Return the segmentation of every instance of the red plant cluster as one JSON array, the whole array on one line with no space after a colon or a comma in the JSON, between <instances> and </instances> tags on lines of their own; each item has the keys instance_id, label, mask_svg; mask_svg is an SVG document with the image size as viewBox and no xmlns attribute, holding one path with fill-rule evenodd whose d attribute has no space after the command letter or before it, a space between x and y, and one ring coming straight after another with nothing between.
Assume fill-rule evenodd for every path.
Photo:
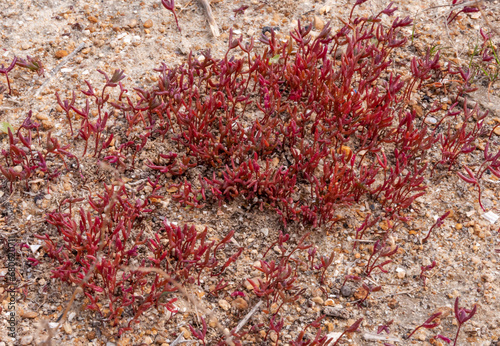
<instances>
[{"instance_id":1,"label":"red plant cluster","mask_svg":"<svg viewBox=\"0 0 500 346\"><path fill-rule=\"evenodd\" d=\"M130 198L124 187L105 186L106 191L96 199L90 198L88 202L94 212L79 210L79 221L67 213L56 211L49 213L46 219L48 223L56 227L58 235L62 237L61 245L48 234L35 236L44 241L47 254L60 264L52 272L52 277L81 286L90 303L87 308L98 312L109 320L113 325L117 325L122 317L129 316L128 326L121 331L129 329L132 322L136 322L141 314L152 307L165 306L172 314L177 312L175 305L176 298L171 298L161 303L161 297L179 291L179 286L199 282L202 271L207 270L214 276L218 276L240 256L242 248L222 263L218 262L222 251L233 235L232 231L219 242L207 242L207 228L199 234L193 226L179 227L164 221L163 226L151 239L145 232L141 220L152 210L148 208L150 199L160 197L154 194L159 188L154 182L149 182L153 189L153 193L144 200ZM147 272L150 268L163 270L168 276ZM84 281L85 276L90 273L90 280ZM140 267L147 270L135 270L134 267ZM144 252L148 256L140 256ZM106 305L108 312L104 311ZM75 201L64 201L70 203Z\"/></svg>"},{"instance_id":2,"label":"red plant cluster","mask_svg":"<svg viewBox=\"0 0 500 346\"><path fill-rule=\"evenodd\" d=\"M9 127L8 130L8 150L2 149L1 155L6 165L0 164L0 171L10 184L10 190L12 191L14 182L19 181L24 181L28 189L28 180L33 177L36 173L47 177L47 182L61 175L61 170L57 167L62 163L66 169L69 169L64 158L76 160L76 168L78 165L77 157L69 151L70 145L62 145L57 138L52 137L50 131L47 136L44 149L36 150L32 141L34 128L38 132L39 124L31 120L32 112L30 111L27 117L14 135Z\"/></svg>"},{"instance_id":3,"label":"red plant cluster","mask_svg":"<svg viewBox=\"0 0 500 346\"><path fill-rule=\"evenodd\" d=\"M400 30L411 25L411 20L395 18L388 28L380 23L384 15L391 16L397 8L390 6L370 18L350 18L344 27L334 34L328 25L317 35L311 35L312 26L298 26L288 42L279 42L274 34L260 37L265 50L256 53L253 38L248 44L230 34L228 51L223 59L215 59L207 51L199 59L190 55L186 64L171 68L162 64L157 85L147 90L136 87L134 96L122 85L123 71L116 70L111 78L101 71L107 81L100 91L87 82L84 106L79 107L74 93L66 100L56 95L73 133L72 118L81 119L75 140L82 139L85 143L82 155L70 154L69 145L57 147L53 139L48 140L57 156L85 157L89 143L93 143L93 157L107 161L122 171L134 169L136 159L151 140L167 142L172 151L158 154L147 166L177 180L170 187L178 189L173 198L186 205L200 208L210 203L242 198L255 205L275 209L285 223L294 221L317 226L337 221L336 210L367 198L380 204L388 219L405 220L404 212L426 189L424 182L438 166L456 167L461 156L475 151L474 141L484 133L484 114L458 106L458 97L444 114L436 103L421 118L407 107L415 90L423 88L423 81L442 79L446 74L457 74L462 80L458 95L471 90L471 71L444 69L439 62L439 54L412 58L410 75L404 78L392 69L392 53L408 42ZM6 164L1 166L3 175L11 182L31 176L36 164L25 162L14 172L12 168L27 160L11 140L11 153L4 154ZM469 177L459 174L462 179L479 187L479 180L486 170L499 176L500 152L492 154L488 144L484 163L476 177L472 171L466 170ZM204 166L204 173L194 180L187 178L195 166ZM431 115L442 118L434 125L427 125L425 119ZM428 155L435 146L441 155ZM32 153L32 149L27 142L24 152Z\"/></svg>"}]
</instances>

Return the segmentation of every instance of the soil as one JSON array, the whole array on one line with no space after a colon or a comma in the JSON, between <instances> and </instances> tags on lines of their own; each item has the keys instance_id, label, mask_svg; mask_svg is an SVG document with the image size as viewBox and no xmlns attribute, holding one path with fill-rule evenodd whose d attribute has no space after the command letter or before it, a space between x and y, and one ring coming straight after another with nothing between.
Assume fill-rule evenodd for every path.
<instances>
[{"instance_id":1,"label":"soil","mask_svg":"<svg viewBox=\"0 0 500 346\"><path fill-rule=\"evenodd\" d=\"M399 248L398 256L386 267L388 273L375 272L369 280L375 285L382 285L382 290L371 294L363 308L355 304L364 293L358 285L349 283L343 292L339 292L344 274L361 274L361 263L369 258L370 240L353 251L354 230L360 226L370 209L368 202L339 211L344 221L329 228L313 229L309 240L317 246L319 255L328 256L335 251L334 263L327 271L327 284L319 285L319 279L306 270L299 274L300 286L306 288L302 298L284 307L285 325L278 344L287 346L304 327L325 312L330 312L321 322L326 332L336 337L359 318L364 318L359 331L344 337L343 342L350 345L377 345L377 327L393 320L387 342L396 345L430 345L431 337L440 334L453 338L457 327L453 311L454 298L460 297L460 305L470 308L476 303L478 312L462 329L457 345L497 345L500 339L500 256L499 221L489 222L479 205L476 191L451 172L444 170L425 183L430 187L427 194L416 201L410 214L411 221L398 227L391 239ZM162 62L172 67L186 60L189 52L198 58L204 50L210 49L213 56L220 57L225 53L230 30L246 39L260 35L265 27L277 28L278 39L285 39L298 22L313 23L317 32L331 19L333 29L340 28L351 7L349 1L245 0L215 0L210 3L221 34L218 38L212 36L202 7L194 0L176 0L176 10L182 32L178 31L172 14L157 1L38 0L29 2L5 0L0 5L0 64L8 65L14 56L39 57L45 67L45 77L17 68L9 74L13 87L13 95L0 97L0 120L19 128L29 109L43 125L42 132L66 140L69 135L67 120L57 107L55 91L68 98L71 90L85 90L84 80L99 86L104 80L98 69L111 73L116 69L125 70L127 87L146 87L156 81L156 69ZM7 336L9 299L6 285L0 281L0 346L39 344L48 340L61 345L175 345L183 338L196 343L188 324L199 326L196 309L180 294L177 305L181 312L169 320L169 315L151 308L132 330L117 338L117 330L93 312L85 310L85 297L79 293L71 307L68 320L57 330L51 329L67 305L74 288L51 278L51 265L33 234L55 233L43 217L68 196L87 197L98 192L96 182L109 181L109 173L97 170L96 162L89 159L83 166L90 179L84 184L75 173L68 172L47 186L40 180L30 181L30 191L19 184L11 194L7 180L0 181L1 226L0 237L6 245L8 235L32 247L23 248L16 263L17 276L21 289L17 297L17 336L15 340ZM260 275L254 266L268 246L277 239L280 230L290 234L292 244L308 231L294 224L285 229L275 212L250 208L239 199L221 206L214 205L201 210L187 210L167 198L157 216L176 223L208 227L210 237L220 239L231 230L236 230L230 252L240 245L246 247L236 266L230 267L226 277L230 284L218 298L207 296L216 279L188 289L199 297L204 308L212 312L225 329L232 330L259 301L244 281ZM445 58L459 61L466 65L469 51L479 39L479 28L500 28L500 6L497 1L485 1L485 11L461 16L460 20L447 28L448 1L396 1L399 16L415 18L413 51L425 52L426 47L438 47ZM490 110L489 121L493 124L500 119L500 84L484 83L469 97L484 110ZM500 215L498 180L488 179L482 185L482 203L487 211ZM403 338L436 311L442 311L441 324L433 330L420 329L410 341ZM451 212L443 225L433 230L433 241L423 244L421 240L436 220L447 211ZM355 11L369 16L387 4L382 1L370 1ZM258 333L247 336L246 344L273 344L274 334L264 342ZM421 267L430 265L434 260L439 264L429 272L425 288L420 277ZM252 325L269 319L261 307L250 319ZM129 180L129 185L148 176L147 167L143 166ZM240 310L230 292L244 291L244 309ZM210 323L206 337L214 343L221 332ZM0 256L0 280L7 272L7 259ZM166 148L148 146L146 155L152 157ZM41 265L30 267L26 257L40 258ZM441 90L429 97L442 100L447 97ZM2 150L8 145L7 135L0 134ZM242 6L249 6L243 13L234 12ZM151 229L160 224L151 219ZM402 51L400 58L413 53ZM79 47L77 53L63 60Z\"/></svg>"}]
</instances>

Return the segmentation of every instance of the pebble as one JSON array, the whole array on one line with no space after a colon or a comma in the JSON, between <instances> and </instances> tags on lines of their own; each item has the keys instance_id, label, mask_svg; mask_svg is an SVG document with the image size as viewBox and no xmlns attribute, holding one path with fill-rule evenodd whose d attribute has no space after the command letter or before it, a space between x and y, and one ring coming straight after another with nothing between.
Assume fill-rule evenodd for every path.
<instances>
[{"instance_id":1,"label":"pebble","mask_svg":"<svg viewBox=\"0 0 500 346\"><path fill-rule=\"evenodd\" d=\"M144 343L148 345L152 344L153 342L152 338L150 336L146 336L144 340Z\"/></svg>"},{"instance_id":2,"label":"pebble","mask_svg":"<svg viewBox=\"0 0 500 346\"><path fill-rule=\"evenodd\" d=\"M150 19L149 19L145 21L143 25L145 29L146 28L151 28L153 25L153 21Z\"/></svg>"},{"instance_id":3,"label":"pebble","mask_svg":"<svg viewBox=\"0 0 500 346\"><path fill-rule=\"evenodd\" d=\"M97 17L96 17L92 15L88 17L88 20L92 23L97 23L98 21Z\"/></svg>"},{"instance_id":4,"label":"pebble","mask_svg":"<svg viewBox=\"0 0 500 346\"><path fill-rule=\"evenodd\" d=\"M342 296L347 297L349 297L353 295L354 294L354 290L353 287L346 285L345 285L341 288L340 292L341 291Z\"/></svg>"},{"instance_id":5,"label":"pebble","mask_svg":"<svg viewBox=\"0 0 500 346\"><path fill-rule=\"evenodd\" d=\"M433 117L428 116L428 117L425 118L425 122L428 124L435 124L437 123L437 119Z\"/></svg>"},{"instance_id":6,"label":"pebble","mask_svg":"<svg viewBox=\"0 0 500 346\"><path fill-rule=\"evenodd\" d=\"M42 124L43 128L47 130L53 128L54 126L53 122L49 120L45 120L41 122L43 123Z\"/></svg>"},{"instance_id":7,"label":"pebble","mask_svg":"<svg viewBox=\"0 0 500 346\"><path fill-rule=\"evenodd\" d=\"M259 287L260 286L258 278L255 277L255 278L245 280L244 284L246 289L250 291L254 290L254 286L250 283L250 281L257 287Z\"/></svg>"},{"instance_id":8,"label":"pebble","mask_svg":"<svg viewBox=\"0 0 500 346\"><path fill-rule=\"evenodd\" d=\"M128 25L130 28L134 28L137 24L137 20L136 19L132 19L128 24Z\"/></svg>"},{"instance_id":9,"label":"pebble","mask_svg":"<svg viewBox=\"0 0 500 346\"><path fill-rule=\"evenodd\" d=\"M329 5L322 7L320 10L320 14L322 14L323 15L328 13L329 11L330 13L331 7L332 6L327 6Z\"/></svg>"},{"instance_id":10,"label":"pebble","mask_svg":"<svg viewBox=\"0 0 500 346\"><path fill-rule=\"evenodd\" d=\"M323 305L324 302L322 298L318 296L315 297L314 298L313 296L312 301L318 304Z\"/></svg>"},{"instance_id":11,"label":"pebble","mask_svg":"<svg viewBox=\"0 0 500 346\"><path fill-rule=\"evenodd\" d=\"M18 166L15 166L11 168L12 170L13 171L17 173L19 173L23 171L23 167L20 165L16 165Z\"/></svg>"},{"instance_id":12,"label":"pebble","mask_svg":"<svg viewBox=\"0 0 500 346\"><path fill-rule=\"evenodd\" d=\"M28 318L32 319L38 316L38 313L33 311L26 311L22 309L21 308L19 315L23 318Z\"/></svg>"},{"instance_id":13,"label":"pebble","mask_svg":"<svg viewBox=\"0 0 500 346\"><path fill-rule=\"evenodd\" d=\"M364 287L359 287L354 293L354 294L355 299L364 299L367 295L368 292L367 291Z\"/></svg>"},{"instance_id":14,"label":"pebble","mask_svg":"<svg viewBox=\"0 0 500 346\"><path fill-rule=\"evenodd\" d=\"M96 332L94 331L92 331L86 334L86 338L90 341L96 338Z\"/></svg>"},{"instance_id":15,"label":"pebble","mask_svg":"<svg viewBox=\"0 0 500 346\"><path fill-rule=\"evenodd\" d=\"M270 339L275 343L277 342L278 338L277 333L273 330L271 330L271 332L269 334Z\"/></svg>"},{"instance_id":16,"label":"pebble","mask_svg":"<svg viewBox=\"0 0 500 346\"><path fill-rule=\"evenodd\" d=\"M67 335L71 335L72 333L72 329L71 325L67 322L63 324L63 328L65 332Z\"/></svg>"},{"instance_id":17,"label":"pebble","mask_svg":"<svg viewBox=\"0 0 500 346\"><path fill-rule=\"evenodd\" d=\"M30 48L30 45L27 43L25 42L21 44L21 48L24 50L26 50Z\"/></svg>"},{"instance_id":18,"label":"pebble","mask_svg":"<svg viewBox=\"0 0 500 346\"><path fill-rule=\"evenodd\" d=\"M55 52L55 57L59 59L60 59L67 56L68 54L69 53L65 50L59 50Z\"/></svg>"},{"instance_id":19,"label":"pebble","mask_svg":"<svg viewBox=\"0 0 500 346\"><path fill-rule=\"evenodd\" d=\"M448 307L444 306L446 307L441 307L437 308L435 312L433 313L441 312L441 314L439 317L440 319L444 319L448 317L453 317L452 312L453 312L452 308Z\"/></svg>"},{"instance_id":20,"label":"pebble","mask_svg":"<svg viewBox=\"0 0 500 346\"><path fill-rule=\"evenodd\" d=\"M32 343L33 339L33 336L32 335L28 335L23 337L22 337L20 341L20 344L24 346L24 345L28 345Z\"/></svg>"},{"instance_id":21,"label":"pebble","mask_svg":"<svg viewBox=\"0 0 500 346\"><path fill-rule=\"evenodd\" d=\"M228 311L231 307L231 306L226 300L222 299L218 301L218 303L221 308L226 311Z\"/></svg>"},{"instance_id":22,"label":"pebble","mask_svg":"<svg viewBox=\"0 0 500 346\"><path fill-rule=\"evenodd\" d=\"M349 314L342 305L336 305L338 306L330 307L326 307L323 309L323 313L328 316L344 319L348 319L349 318Z\"/></svg>"},{"instance_id":23,"label":"pebble","mask_svg":"<svg viewBox=\"0 0 500 346\"><path fill-rule=\"evenodd\" d=\"M325 25L323 20L319 16L315 16L314 18L314 22L315 28L319 31L321 31L324 27Z\"/></svg>"},{"instance_id":24,"label":"pebble","mask_svg":"<svg viewBox=\"0 0 500 346\"><path fill-rule=\"evenodd\" d=\"M396 269L397 275L397 276L399 279L403 279L406 275L406 273L404 269L399 267Z\"/></svg>"},{"instance_id":25,"label":"pebble","mask_svg":"<svg viewBox=\"0 0 500 346\"><path fill-rule=\"evenodd\" d=\"M494 277L492 274L488 273L484 273L481 275L481 279L486 282L493 282L495 278Z\"/></svg>"},{"instance_id":26,"label":"pebble","mask_svg":"<svg viewBox=\"0 0 500 346\"><path fill-rule=\"evenodd\" d=\"M240 310L244 310L248 308L248 304L243 298L239 297L233 301L231 302L232 306Z\"/></svg>"},{"instance_id":27,"label":"pebble","mask_svg":"<svg viewBox=\"0 0 500 346\"><path fill-rule=\"evenodd\" d=\"M217 320L215 318L211 318L208 324L209 324L209 326L213 328L217 326Z\"/></svg>"}]
</instances>

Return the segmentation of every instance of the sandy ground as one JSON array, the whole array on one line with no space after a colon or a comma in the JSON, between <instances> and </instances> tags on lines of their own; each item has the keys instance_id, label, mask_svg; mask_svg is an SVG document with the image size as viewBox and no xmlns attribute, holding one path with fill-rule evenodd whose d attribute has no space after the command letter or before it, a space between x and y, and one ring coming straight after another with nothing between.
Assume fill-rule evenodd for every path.
<instances>
[{"instance_id":1,"label":"sandy ground","mask_svg":"<svg viewBox=\"0 0 500 346\"><path fill-rule=\"evenodd\" d=\"M353 230L361 224L369 206L363 205L341 211L347 221L328 230L316 229L311 237L320 254L328 256L332 251L336 252L334 263L328 271L328 284L321 286L316 278L306 271L300 273L300 285L307 289L303 298L285 308L286 322L279 345L289 345L306 324L311 322L330 306L342 311L326 317L322 322L325 332L340 333L357 319L365 317L359 332L343 340L350 345L374 345L382 343L370 340L379 326L393 319L390 343L428 345L432 336L439 334L454 336L456 325L452 310L455 298L460 297L462 306L478 305L478 313L464 327L458 345L497 345L500 335L500 255L494 251L499 247L499 221L492 223L484 218L477 199L477 192L451 173L443 171L426 183L430 186L428 194L418 199L410 221L399 228L393 240L402 250L388 267L389 273L373 275L372 281L384 288L371 296L367 307L360 309L353 302L359 294L354 286L346 297L337 290L345 272L356 273L357 264L368 256L368 245L352 252ZM54 92L70 97L69 90L84 89L84 79L98 85L104 81L98 69L111 73L116 68L125 70L127 87L145 87L156 81L154 69L162 63L172 66L185 61L190 50L196 58L207 48L218 58L225 52L229 30L247 39L262 32L264 27L279 27L278 37L284 39L299 21L313 21L317 30L331 19L333 28L338 28L350 9L349 1L250 0L246 1L214 0L211 5L221 33L219 38L212 37L203 11L196 1L178 0L175 4L182 32L177 31L173 15L162 7L160 1L61 1L57 0L7 1L0 3L0 64L8 65L14 56L39 57L45 67L45 76L38 76L16 68L10 75L14 89L11 97L0 98L0 119L18 128L30 108L45 132L50 130L55 137L67 138L68 124L56 106ZM84 297L79 294L71 309L70 318L60 329L50 332L45 322L55 322L67 305L74 289L51 278L49 259L36 267L29 267L25 257L43 258L43 249L24 249L18 262L18 278L22 284L22 293L18 295L18 338L13 342L7 335L8 288L0 282L0 301L3 307L0 320L0 346L38 344L49 339L60 345L133 345L148 344L171 345L180 333L190 341L193 337L187 326L195 323L196 316L191 305L181 296L178 304L182 312L169 321L165 314L153 309L146 312L135 329L118 339L116 331L95 314L84 310ZM245 280L259 275L252 266L283 227L274 212L247 211L238 200L219 208L215 205L203 211L187 211L172 201L162 209L159 215L172 221L209 227L210 237L220 237L233 228L236 232L234 240L246 248L236 267L229 272L227 294L216 298L207 296L213 282L189 289L201 297L205 308L211 310L225 328L232 329L259 300L245 285ZM31 245L42 244L32 235L53 232L43 220L44 213L54 209L65 195L88 197L90 191L78 189L77 176L69 174L50 185L51 194L45 192L46 187L35 182L28 193L19 188L10 194L8 183L3 180L0 189L0 200L2 211L0 239L6 240L8 235L14 235L23 243ZM396 1L401 17L409 16L416 19L414 48L419 52L434 46L440 47L444 56L466 62L468 52L478 39L478 28L487 26L482 15L462 16L460 23L446 28L444 24L449 7L430 8L447 2L417 1ZM491 121L500 115L500 84L496 83L488 93L486 84L470 97L490 112ZM483 203L489 211L500 215L498 180L483 184ZM438 310L443 311L441 325L432 331L421 329L411 341L403 340L403 336ZM449 209L452 213L443 226L435 230L435 242L424 245L419 241L438 217ZM486 1L487 13L491 26L500 28L499 1ZM229 294L236 290L245 290L247 308L239 312ZM420 268L435 260L439 265L430 273L425 289L419 277ZM360 13L370 14L381 8L386 2L372 1L361 7ZM207 340L213 345L220 330L210 324ZM297 226L286 229L295 241L305 232ZM268 315L259 310L251 319L254 324L268 320ZM272 343L260 341L258 333L246 339L247 345ZM0 275L6 275L7 259L0 256ZM89 161L86 166L92 176L104 178L96 172ZM0 135L2 149L8 143L5 135ZM244 13L233 12L242 6L249 6ZM67 60L63 60L77 48L82 48ZM90 184L86 187L91 191L96 187Z\"/></svg>"}]
</instances>

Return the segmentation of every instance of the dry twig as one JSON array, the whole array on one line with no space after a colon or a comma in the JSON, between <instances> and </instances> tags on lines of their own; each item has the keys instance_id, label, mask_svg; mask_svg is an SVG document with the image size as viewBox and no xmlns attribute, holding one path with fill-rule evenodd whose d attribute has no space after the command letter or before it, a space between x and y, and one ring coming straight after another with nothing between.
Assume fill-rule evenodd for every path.
<instances>
[{"instance_id":1,"label":"dry twig","mask_svg":"<svg viewBox=\"0 0 500 346\"><path fill-rule=\"evenodd\" d=\"M219 29L216 22L214 17L209 3L208 0L198 0L200 4L201 4L205 11L210 28L214 37L219 37L220 35Z\"/></svg>"},{"instance_id":2,"label":"dry twig","mask_svg":"<svg viewBox=\"0 0 500 346\"><path fill-rule=\"evenodd\" d=\"M264 302L260 301L259 301L245 317L240 321L235 329L235 333L236 333L243 328L248 321L258 310L262 304Z\"/></svg>"},{"instance_id":3,"label":"dry twig","mask_svg":"<svg viewBox=\"0 0 500 346\"><path fill-rule=\"evenodd\" d=\"M48 78L35 93L34 96L36 97L40 95L40 94L51 81L54 77L64 65L68 63L70 59L71 59L80 51L85 47L85 43L81 43L78 47L61 61L55 68L50 71L50 75Z\"/></svg>"}]
</instances>

